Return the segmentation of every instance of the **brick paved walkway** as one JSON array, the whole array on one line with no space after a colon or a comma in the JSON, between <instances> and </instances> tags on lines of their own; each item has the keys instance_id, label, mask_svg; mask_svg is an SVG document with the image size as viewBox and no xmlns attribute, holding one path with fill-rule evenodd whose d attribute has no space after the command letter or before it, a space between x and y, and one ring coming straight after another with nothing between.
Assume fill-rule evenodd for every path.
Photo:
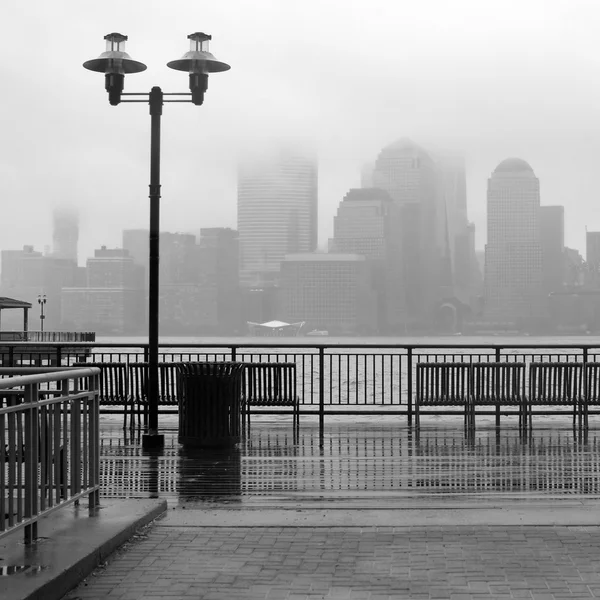
<instances>
[{"instance_id":1,"label":"brick paved walkway","mask_svg":"<svg viewBox=\"0 0 600 600\"><path fill-rule=\"evenodd\" d=\"M600 597L600 527L530 526L281 527L170 527L166 518L147 530L70 594L66 598L132 600L145 598L171 600L175 598L220 599L326 599L349 598L464 599L493 598L574 599Z\"/></svg>"}]
</instances>

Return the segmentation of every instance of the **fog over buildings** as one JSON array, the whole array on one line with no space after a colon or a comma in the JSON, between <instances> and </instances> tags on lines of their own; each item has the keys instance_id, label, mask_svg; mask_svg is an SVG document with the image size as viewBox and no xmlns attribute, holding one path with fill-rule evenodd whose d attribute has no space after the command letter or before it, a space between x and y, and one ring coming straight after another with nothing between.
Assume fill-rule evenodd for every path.
<instances>
[{"instance_id":1,"label":"fog over buildings","mask_svg":"<svg viewBox=\"0 0 600 600\"><path fill-rule=\"evenodd\" d=\"M6 88L15 92L3 95L0 164L4 218L0 220L0 294L30 300L42 292L49 296L47 326L102 329L109 333L144 333L147 267L149 120L145 105L108 106L102 76L84 70L81 63L101 53L105 33L118 30L129 36L127 52L148 65L147 72L125 77L125 92L147 91L155 84L167 91L187 91L187 77L164 66L187 50L186 36L194 29L212 33L211 52L233 66L230 72L211 75L204 105L166 104L163 111L161 229L161 327L173 334L245 334L247 321L306 321L306 327L346 334L395 334L457 331L472 323L480 330L525 328L547 332L549 321L569 331L595 330L600 314L596 304L600 182L595 173L600 144L600 62L593 44L600 8L583 0L508 0L501 5L471 0L428 0L408 6L382 0L289 3L261 0L250 5L241 0L201 7L187 0L171 3L109 0L97 8L68 0L56 6L36 0L26 4L12 3L0 9L8 30L4 42L20 63L4 60ZM341 314L325 318L330 306L338 306ZM36 64L35 75L22 68L24 64ZM485 250L483 266L476 256Z\"/></svg>"}]
</instances>

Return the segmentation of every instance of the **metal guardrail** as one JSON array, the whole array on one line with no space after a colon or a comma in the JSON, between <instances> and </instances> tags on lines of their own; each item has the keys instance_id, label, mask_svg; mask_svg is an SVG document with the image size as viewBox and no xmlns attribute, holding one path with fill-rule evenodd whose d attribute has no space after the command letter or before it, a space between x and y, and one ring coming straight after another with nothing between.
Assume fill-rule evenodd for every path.
<instances>
[{"instance_id":1,"label":"metal guardrail","mask_svg":"<svg viewBox=\"0 0 600 600\"><path fill-rule=\"evenodd\" d=\"M6 341L19 342L48 342L53 343L76 342L95 342L95 332L76 332L54 331L0 331L0 342Z\"/></svg>"},{"instance_id":2,"label":"metal guardrail","mask_svg":"<svg viewBox=\"0 0 600 600\"><path fill-rule=\"evenodd\" d=\"M494 362L558 362L563 361L596 362L600 360L600 344L545 344L538 339L518 344L474 343L455 340L444 344L323 343L304 339L285 344L274 339L247 343L176 343L160 345L159 361L201 361L292 362L296 363L297 385L301 414L314 414L322 418L327 414L350 415L404 415L412 422L416 381L416 365L423 361ZM0 353L0 359L6 365L25 363L72 365L79 360L91 362L148 362L148 345L127 343L36 344L34 349L31 344L15 342L11 344L2 344L8 349ZM457 414L451 409L442 408L429 411L436 415ZM264 414L290 412L290 409L261 409ZM504 411L491 408L477 414L509 414ZM540 414L562 414L560 409L540 410ZM84 349L89 349L89 356L84 356Z\"/></svg>"},{"instance_id":3,"label":"metal guardrail","mask_svg":"<svg viewBox=\"0 0 600 600\"><path fill-rule=\"evenodd\" d=\"M39 519L73 502L78 503L81 497L88 495L90 510L98 506L100 485L98 383L99 368L73 368L0 368L0 393L0 538L23 527L26 544L37 538L37 526Z\"/></svg>"}]
</instances>

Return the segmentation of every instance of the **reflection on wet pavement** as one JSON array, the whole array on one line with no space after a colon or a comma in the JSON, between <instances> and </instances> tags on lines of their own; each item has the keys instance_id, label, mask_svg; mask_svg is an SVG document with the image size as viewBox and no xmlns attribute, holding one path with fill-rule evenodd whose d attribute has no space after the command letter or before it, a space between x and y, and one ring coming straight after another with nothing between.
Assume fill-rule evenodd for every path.
<instances>
[{"instance_id":1,"label":"reflection on wet pavement","mask_svg":"<svg viewBox=\"0 0 600 600\"><path fill-rule=\"evenodd\" d=\"M335 493L341 497L378 493L382 495L459 494L463 496L505 494L548 497L555 495L600 495L599 430L592 429L583 437L574 432L567 421L536 429L524 439L516 427L479 427L473 439L466 437L460 423L423 426L419 435L400 421L327 424L321 446L317 422L301 423L299 434L295 439L289 422L256 419L248 435L237 447L228 449L187 449L178 444L176 431L165 431L165 448L157 453L142 450L138 433L129 438L118 425L104 424L101 429L101 476L103 497L166 497L169 503L242 502L317 497Z\"/></svg>"}]
</instances>

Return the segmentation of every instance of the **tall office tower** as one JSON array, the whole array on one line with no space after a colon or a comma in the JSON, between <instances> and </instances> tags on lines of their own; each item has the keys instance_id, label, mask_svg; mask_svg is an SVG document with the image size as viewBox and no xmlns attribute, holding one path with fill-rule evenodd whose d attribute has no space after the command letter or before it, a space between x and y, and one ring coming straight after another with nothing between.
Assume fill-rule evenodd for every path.
<instances>
[{"instance_id":1,"label":"tall office tower","mask_svg":"<svg viewBox=\"0 0 600 600\"><path fill-rule=\"evenodd\" d=\"M539 181L528 163L518 158L510 158L501 162L488 180L487 205L487 243L485 251L485 297L487 318L492 321L517 324L532 320L547 308L542 302L542 253L540 241L540 194Z\"/></svg>"},{"instance_id":2,"label":"tall office tower","mask_svg":"<svg viewBox=\"0 0 600 600\"><path fill-rule=\"evenodd\" d=\"M200 232L197 267L200 277L200 286L210 297L210 304L214 306L214 314L211 322L215 333L224 334L231 334L242 330L240 311L239 272L239 255L238 232L229 228L203 228Z\"/></svg>"},{"instance_id":3,"label":"tall office tower","mask_svg":"<svg viewBox=\"0 0 600 600\"><path fill-rule=\"evenodd\" d=\"M376 188L359 188L350 190L339 205L334 221L334 235L330 244L330 252L357 254L365 257L371 274L372 287L377 296L378 330L382 333L401 330L404 324L406 316L400 309L404 307L404 291L402 277L401 250L397 233L399 227L398 218L398 208L386 191Z\"/></svg>"},{"instance_id":4,"label":"tall office tower","mask_svg":"<svg viewBox=\"0 0 600 600\"><path fill-rule=\"evenodd\" d=\"M372 188L374 184L373 183L373 176L375 168L375 163L368 163L362 166L361 173L361 188Z\"/></svg>"},{"instance_id":5,"label":"tall office tower","mask_svg":"<svg viewBox=\"0 0 600 600\"><path fill-rule=\"evenodd\" d=\"M129 255L133 258L134 262L144 268L146 281L148 276L149 254L149 229L130 229L122 231L122 248L128 251Z\"/></svg>"},{"instance_id":6,"label":"tall office tower","mask_svg":"<svg viewBox=\"0 0 600 600\"><path fill-rule=\"evenodd\" d=\"M564 206L540 206L540 241L542 253L542 266L543 288L545 294L560 291L563 285L565 268L564 249Z\"/></svg>"},{"instance_id":7,"label":"tall office tower","mask_svg":"<svg viewBox=\"0 0 600 600\"><path fill-rule=\"evenodd\" d=\"M288 146L246 159L238 167L238 221L240 264L240 281L243 286L257 288L271 285L277 277L284 255L292 253L314 252L317 247L317 161L315 156L301 149Z\"/></svg>"},{"instance_id":8,"label":"tall office tower","mask_svg":"<svg viewBox=\"0 0 600 600\"><path fill-rule=\"evenodd\" d=\"M589 269L596 272L600 272L600 232L588 232L586 234L586 260Z\"/></svg>"},{"instance_id":9,"label":"tall office tower","mask_svg":"<svg viewBox=\"0 0 600 600\"><path fill-rule=\"evenodd\" d=\"M376 332L376 298L371 286L367 262L363 256L352 254L322 254L315 253L288 255L282 260L280 287L283 318L292 323L305 321L307 330L317 329L326 330L331 334L367 334Z\"/></svg>"},{"instance_id":10,"label":"tall office tower","mask_svg":"<svg viewBox=\"0 0 600 600\"><path fill-rule=\"evenodd\" d=\"M79 216L76 209L65 207L54 209L53 216L53 255L55 258L71 260L77 265L78 259Z\"/></svg>"},{"instance_id":11,"label":"tall office tower","mask_svg":"<svg viewBox=\"0 0 600 600\"><path fill-rule=\"evenodd\" d=\"M447 241L441 238L441 246L444 257L450 256L453 284L455 281L457 270L464 269L464 265L457 265L457 245L464 244L464 237L469 237L469 225L467 213L466 176L465 162L463 156L446 153L437 153L434 157L438 168L440 203L440 208L437 212L437 227L447 235Z\"/></svg>"},{"instance_id":12,"label":"tall office tower","mask_svg":"<svg viewBox=\"0 0 600 600\"><path fill-rule=\"evenodd\" d=\"M431 325L434 307L448 281L446 254L445 249L448 243L447 232L441 225L445 218L445 210L440 192L439 169L430 155L410 140L403 139L384 148L378 156L373 174L373 185L388 192L400 211L398 236L401 244L402 265L404 273L404 293L409 327L422 331Z\"/></svg>"},{"instance_id":13,"label":"tall office tower","mask_svg":"<svg viewBox=\"0 0 600 600\"><path fill-rule=\"evenodd\" d=\"M590 232L586 231L586 258L585 277L587 285L594 289L600 289L600 232Z\"/></svg>"}]
</instances>

